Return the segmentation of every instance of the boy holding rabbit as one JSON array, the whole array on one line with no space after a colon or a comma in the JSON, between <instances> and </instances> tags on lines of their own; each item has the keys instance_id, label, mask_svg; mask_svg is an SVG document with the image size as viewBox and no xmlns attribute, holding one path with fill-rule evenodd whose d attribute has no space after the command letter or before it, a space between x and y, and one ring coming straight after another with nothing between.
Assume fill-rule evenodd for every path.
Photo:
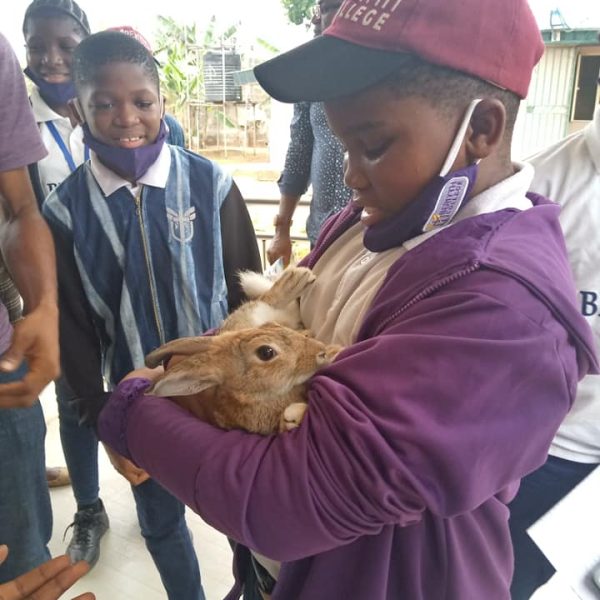
<instances>
[{"instance_id":1,"label":"boy holding rabbit","mask_svg":"<svg viewBox=\"0 0 600 600\"><path fill-rule=\"evenodd\" d=\"M591 332L579 312L555 204L528 191L533 168L510 160L510 140L520 100L526 96L532 71L543 51L542 39L526 0L346 0L325 34L256 68L257 79L272 96L285 102L324 101L329 124L347 149L346 184L354 190L354 201L326 224L307 262L317 279L300 300L302 322L323 342L346 346L333 363L319 371L308 383L308 410L301 426L291 432L266 438L244 432L225 432L191 417L165 399L144 396L150 373L139 373L120 384L99 418L101 438L144 468L206 520L238 542L236 587L228 597L322 600L349 598L360 600L508 599L513 563L507 504L516 492L520 478L543 463L553 436L572 403L579 378L598 369Z\"/></svg>"}]
</instances>

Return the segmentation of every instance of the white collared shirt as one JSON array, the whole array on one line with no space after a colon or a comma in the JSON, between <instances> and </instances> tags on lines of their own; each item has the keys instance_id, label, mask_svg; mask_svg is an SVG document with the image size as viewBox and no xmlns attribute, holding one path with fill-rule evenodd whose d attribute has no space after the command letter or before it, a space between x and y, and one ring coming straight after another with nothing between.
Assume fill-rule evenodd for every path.
<instances>
[{"instance_id":1,"label":"white collared shirt","mask_svg":"<svg viewBox=\"0 0 600 600\"><path fill-rule=\"evenodd\" d=\"M136 186L107 167L101 162L96 154L92 152L91 157L91 170L96 180L105 196L109 196L119 189L125 187L134 198L140 185L146 185L164 189L166 186L169 175L172 160L169 146L165 143L162 148L160 154L156 160L138 181Z\"/></svg>"},{"instance_id":2,"label":"white collared shirt","mask_svg":"<svg viewBox=\"0 0 600 600\"><path fill-rule=\"evenodd\" d=\"M30 97L33 113L38 124L43 142L49 154L38 162L38 167L41 185L46 196L71 174L71 170L65 158L61 149L46 124L49 120L54 124L60 136L71 155L76 167L84 162L84 155L83 130L77 125L73 126L69 118L61 116L50 108L40 95L38 88L33 87Z\"/></svg>"}]
</instances>

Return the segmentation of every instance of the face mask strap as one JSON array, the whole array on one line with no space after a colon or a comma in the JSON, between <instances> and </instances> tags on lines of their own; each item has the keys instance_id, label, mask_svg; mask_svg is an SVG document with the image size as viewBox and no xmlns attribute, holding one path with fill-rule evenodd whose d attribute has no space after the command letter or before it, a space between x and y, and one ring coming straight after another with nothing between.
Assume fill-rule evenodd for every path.
<instances>
[{"instance_id":1,"label":"face mask strap","mask_svg":"<svg viewBox=\"0 0 600 600\"><path fill-rule=\"evenodd\" d=\"M456 159L474 111L476 107L481 101L481 99L474 99L469 105L466 111L458 131L455 137L446 159L439 174L441 177L445 177L449 172ZM476 164L480 162L478 160Z\"/></svg>"}]
</instances>

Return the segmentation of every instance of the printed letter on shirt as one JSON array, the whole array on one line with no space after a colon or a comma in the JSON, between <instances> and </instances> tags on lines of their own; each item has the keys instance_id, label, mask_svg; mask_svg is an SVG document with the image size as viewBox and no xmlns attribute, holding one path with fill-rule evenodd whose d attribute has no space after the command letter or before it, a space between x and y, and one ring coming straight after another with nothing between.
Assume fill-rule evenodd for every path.
<instances>
[{"instance_id":1,"label":"printed letter on shirt","mask_svg":"<svg viewBox=\"0 0 600 600\"><path fill-rule=\"evenodd\" d=\"M582 299L582 316L592 316L598 313L598 307L597 302L598 298L598 294L594 292L588 291L580 291Z\"/></svg>"}]
</instances>

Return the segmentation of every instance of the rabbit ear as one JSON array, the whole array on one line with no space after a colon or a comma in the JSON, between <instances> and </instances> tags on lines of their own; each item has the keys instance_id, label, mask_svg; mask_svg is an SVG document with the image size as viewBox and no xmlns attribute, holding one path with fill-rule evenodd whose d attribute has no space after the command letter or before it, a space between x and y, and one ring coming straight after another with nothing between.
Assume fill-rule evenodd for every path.
<instances>
[{"instance_id":1,"label":"rabbit ear","mask_svg":"<svg viewBox=\"0 0 600 600\"><path fill-rule=\"evenodd\" d=\"M173 340L161 346L148 354L145 358L145 363L147 367L154 368L162 364L164 360L175 354L184 355L190 355L202 352L207 350L213 346L213 341L210 335L202 337L190 337Z\"/></svg>"},{"instance_id":2,"label":"rabbit ear","mask_svg":"<svg viewBox=\"0 0 600 600\"><path fill-rule=\"evenodd\" d=\"M225 376L222 371L224 363L218 349L220 345L207 343L203 353L190 356L182 360L174 366L170 368L157 380L149 391L153 394L164 396L178 396L194 394L223 383Z\"/></svg>"},{"instance_id":3,"label":"rabbit ear","mask_svg":"<svg viewBox=\"0 0 600 600\"><path fill-rule=\"evenodd\" d=\"M165 372L165 375L155 382L153 386L148 391L148 393L160 396L184 396L197 393L218 385L221 382L209 376L204 377L198 376L195 372L175 370Z\"/></svg>"}]
</instances>

